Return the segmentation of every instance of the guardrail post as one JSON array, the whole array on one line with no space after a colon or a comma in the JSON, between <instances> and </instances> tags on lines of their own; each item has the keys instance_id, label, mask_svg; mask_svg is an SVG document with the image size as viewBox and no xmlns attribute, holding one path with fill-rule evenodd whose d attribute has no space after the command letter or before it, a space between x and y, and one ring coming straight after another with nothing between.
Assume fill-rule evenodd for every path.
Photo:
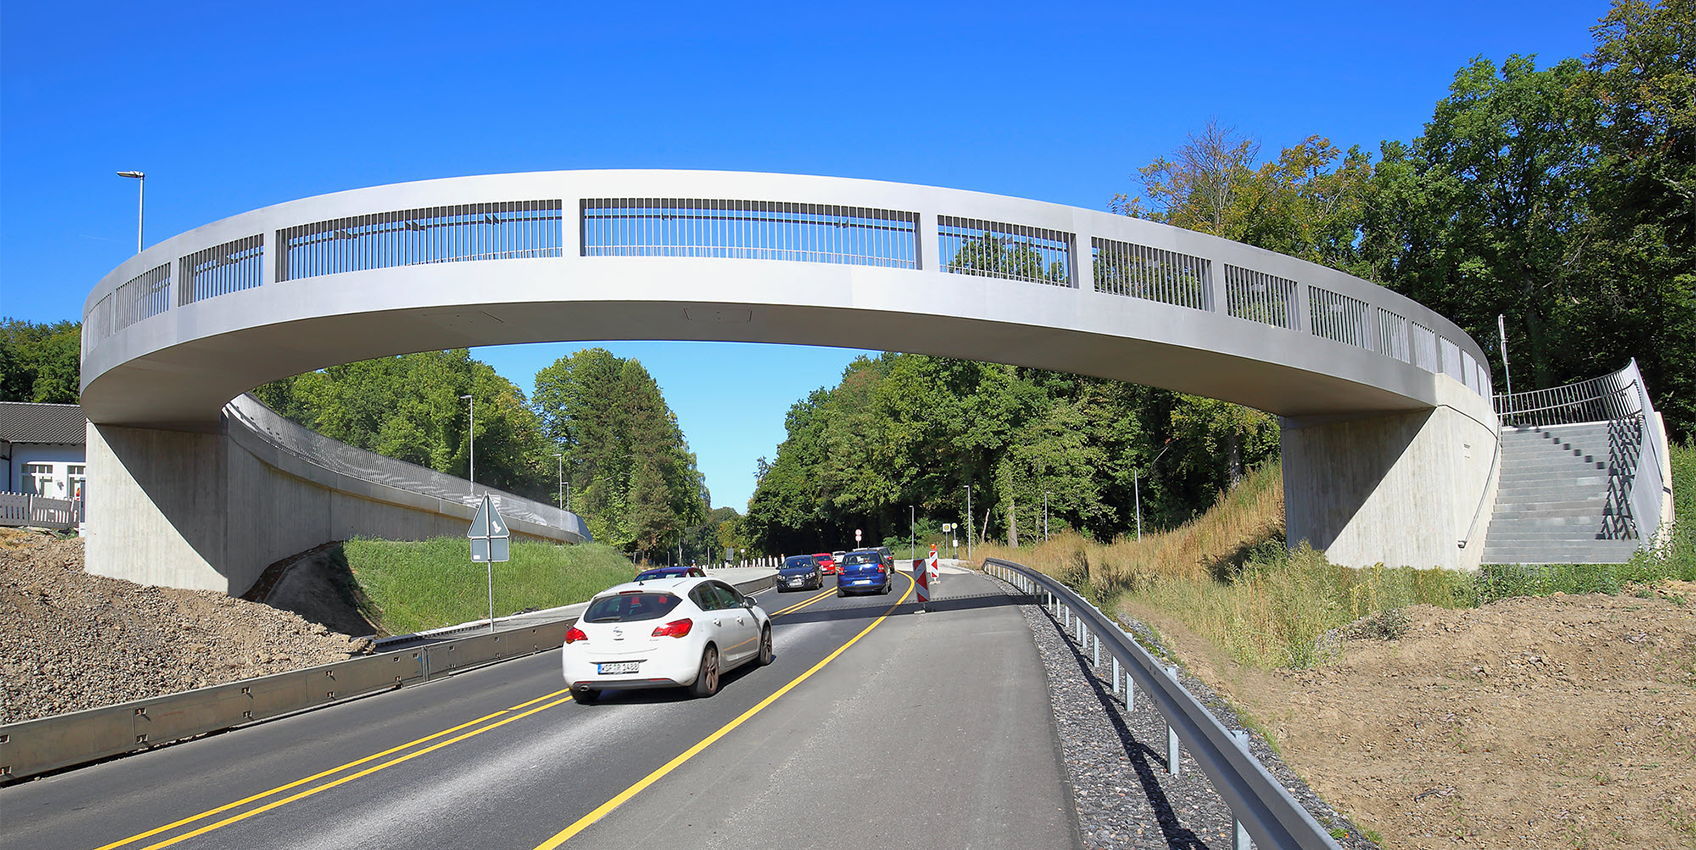
<instances>
[{"instance_id":1,"label":"guardrail post","mask_svg":"<svg viewBox=\"0 0 1696 850\"><path fill-rule=\"evenodd\" d=\"M1253 843L1242 821L1233 813L1233 850L1249 850L1253 847ZM1249 733L1245 730L1232 730L1231 735L1245 754L1249 753Z\"/></svg>"},{"instance_id":2,"label":"guardrail post","mask_svg":"<svg viewBox=\"0 0 1696 850\"><path fill-rule=\"evenodd\" d=\"M1093 662L1095 667L1099 668L1101 663L1100 655L1101 653L1101 641L1099 635L1094 635L1094 657Z\"/></svg>"},{"instance_id":3,"label":"guardrail post","mask_svg":"<svg viewBox=\"0 0 1696 850\"><path fill-rule=\"evenodd\" d=\"M1166 723L1167 737L1167 769L1170 776L1178 776L1180 771L1180 743L1175 729L1168 718ZM1165 666L1165 671L1168 676L1175 680L1177 679L1177 668L1173 666Z\"/></svg>"},{"instance_id":4,"label":"guardrail post","mask_svg":"<svg viewBox=\"0 0 1696 850\"><path fill-rule=\"evenodd\" d=\"M1116 655L1112 660L1113 662L1113 693L1116 695L1120 693L1121 679L1121 669L1119 660Z\"/></svg>"}]
</instances>

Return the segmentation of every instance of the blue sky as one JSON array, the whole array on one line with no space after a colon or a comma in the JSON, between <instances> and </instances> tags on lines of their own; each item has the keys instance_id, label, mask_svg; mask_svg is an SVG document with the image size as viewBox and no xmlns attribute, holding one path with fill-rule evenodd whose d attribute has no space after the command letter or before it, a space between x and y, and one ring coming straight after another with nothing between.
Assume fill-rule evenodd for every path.
<instances>
[{"instance_id":1,"label":"blue sky","mask_svg":"<svg viewBox=\"0 0 1696 850\"><path fill-rule=\"evenodd\" d=\"M940 185L1102 209L1115 192L1136 192L1135 171L1214 118L1262 140L1265 155L1317 133L1344 147L1416 136L1458 69L1475 56L1538 55L1540 66L1585 53L1607 2L1244 3L884 4L529 3L52 3L0 0L0 315L37 322L76 320L91 286L134 251L137 186L114 171L146 171L148 243L258 206L361 186L470 174L589 168L688 168L804 173ZM605 344L618 355L639 357L659 382L700 459L716 504L745 508L758 456L775 454L787 408L815 388L833 385L857 351L657 342ZM473 353L529 393L534 372L582 344L480 348Z\"/></svg>"}]
</instances>

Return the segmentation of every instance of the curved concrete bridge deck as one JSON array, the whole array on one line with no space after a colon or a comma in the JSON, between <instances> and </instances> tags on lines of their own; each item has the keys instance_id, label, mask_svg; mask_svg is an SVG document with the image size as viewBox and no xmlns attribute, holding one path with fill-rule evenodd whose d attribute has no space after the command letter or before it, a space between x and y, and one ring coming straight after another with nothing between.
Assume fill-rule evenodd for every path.
<instances>
[{"instance_id":1,"label":"curved concrete bridge deck","mask_svg":"<svg viewBox=\"0 0 1696 850\"><path fill-rule=\"evenodd\" d=\"M1242 403L1283 416L1291 540L1309 539L1345 563L1474 564L1477 506L1489 498L1495 431L1483 350L1451 322L1403 296L1337 271L1227 240L1097 211L972 192L862 180L731 172L583 171L466 177L375 187L288 202L224 219L166 240L119 266L93 289L85 307L83 407L91 421L91 460L90 568L119 575L141 529L170 536L172 506L204 490L208 509L222 512L230 484L213 459L227 401L266 381L336 364L411 351L524 342L623 339L751 341L895 350L1016 364L1154 385ZM192 544L202 580L240 585L229 545L211 557ZM180 483L152 470L168 454Z\"/></svg>"}]
</instances>

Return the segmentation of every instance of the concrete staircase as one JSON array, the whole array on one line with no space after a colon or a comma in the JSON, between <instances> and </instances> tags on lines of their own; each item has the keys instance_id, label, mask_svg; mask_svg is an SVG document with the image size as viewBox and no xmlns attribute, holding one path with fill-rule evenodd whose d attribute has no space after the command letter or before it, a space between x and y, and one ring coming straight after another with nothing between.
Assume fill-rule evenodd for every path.
<instances>
[{"instance_id":1,"label":"concrete staircase","mask_svg":"<svg viewBox=\"0 0 1696 850\"><path fill-rule=\"evenodd\" d=\"M1634 448L1642 433L1639 422L1629 420L1503 430L1499 492L1486 539L1483 563L1555 564L1562 563L1621 563L1629 560L1639 544L1626 512L1636 454Z\"/></svg>"}]
</instances>

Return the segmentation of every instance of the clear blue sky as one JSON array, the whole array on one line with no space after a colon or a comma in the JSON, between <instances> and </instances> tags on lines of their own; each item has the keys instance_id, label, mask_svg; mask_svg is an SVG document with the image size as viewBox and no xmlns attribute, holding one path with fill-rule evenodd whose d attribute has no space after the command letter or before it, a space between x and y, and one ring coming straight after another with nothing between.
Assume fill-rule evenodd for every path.
<instances>
[{"instance_id":1,"label":"clear blue sky","mask_svg":"<svg viewBox=\"0 0 1696 850\"><path fill-rule=\"evenodd\" d=\"M0 315L37 322L77 320L91 286L134 251L137 185L114 171L146 171L148 244L214 220L276 202L363 186L469 174L588 168L688 168L803 173L939 185L1103 209L1114 192L1136 191L1135 171L1213 118L1260 139L1267 154L1318 133L1345 147L1416 136L1458 69L1476 55L1538 54L1541 66L1591 49L1590 27L1608 8L1603 0L1584 2L1261 3L777 3L384 3L76 3L0 0ZM775 454L787 408L815 388L833 385L856 352L715 344L617 343L606 348L641 360L659 381L701 463L716 504L744 509L758 456ZM473 353L529 393L534 372L581 345L482 348Z\"/></svg>"}]
</instances>

